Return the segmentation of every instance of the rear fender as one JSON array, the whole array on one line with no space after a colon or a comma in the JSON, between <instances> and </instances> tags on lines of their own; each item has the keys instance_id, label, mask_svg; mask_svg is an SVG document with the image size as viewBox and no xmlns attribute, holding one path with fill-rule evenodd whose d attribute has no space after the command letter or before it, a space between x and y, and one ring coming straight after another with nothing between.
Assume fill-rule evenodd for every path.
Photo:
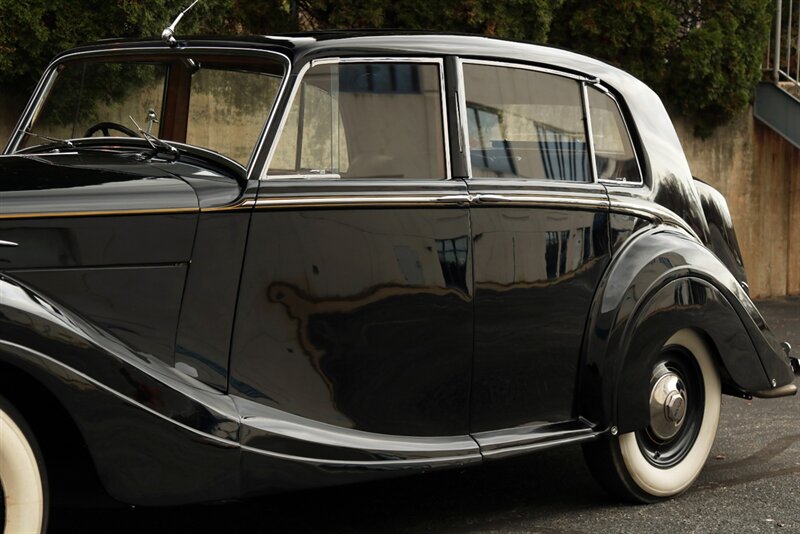
<instances>
[{"instance_id":1,"label":"rear fender","mask_svg":"<svg viewBox=\"0 0 800 534\"><path fill-rule=\"evenodd\" d=\"M631 237L612 263L600 285L594 301L584 343L584 362L579 379L581 395L577 409L579 414L603 428L617 426L621 433L645 427L649 420L648 405L651 367L667 339L679 329L694 328L706 341L716 358L726 388L742 394L760 392L791 383L794 377L788 361L757 309L734 276L716 256L693 238L678 229L660 227L644 229Z\"/></svg>"}]
</instances>

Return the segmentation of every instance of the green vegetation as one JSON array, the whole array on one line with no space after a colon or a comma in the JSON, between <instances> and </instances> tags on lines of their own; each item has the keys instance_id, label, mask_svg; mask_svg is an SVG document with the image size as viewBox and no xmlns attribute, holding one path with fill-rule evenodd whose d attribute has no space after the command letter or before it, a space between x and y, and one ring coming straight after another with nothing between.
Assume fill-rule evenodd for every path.
<instances>
[{"instance_id":1,"label":"green vegetation","mask_svg":"<svg viewBox=\"0 0 800 534\"><path fill-rule=\"evenodd\" d=\"M750 100L753 87L760 77L760 65L768 39L772 1L763 0L511 0L504 2L484 0L279 0L255 2L244 0L201 0L179 25L179 34L268 34L304 29L377 27L477 33L513 39L554 44L598 57L637 75L657 91L672 110L693 120L702 136L743 109ZM44 67L54 54L74 45L109 37L137 37L158 35L185 4L171 0L0 0L0 85L24 94L30 91Z\"/></svg>"}]
</instances>

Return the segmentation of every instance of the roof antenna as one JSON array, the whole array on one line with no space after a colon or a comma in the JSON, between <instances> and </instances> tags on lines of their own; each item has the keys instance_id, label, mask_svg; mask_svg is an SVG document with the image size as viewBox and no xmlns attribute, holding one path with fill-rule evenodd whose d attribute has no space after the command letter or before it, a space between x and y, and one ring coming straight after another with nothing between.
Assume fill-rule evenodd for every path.
<instances>
[{"instance_id":1,"label":"roof antenna","mask_svg":"<svg viewBox=\"0 0 800 534\"><path fill-rule=\"evenodd\" d=\"M168 45L173 46L177 45L177 41L174 36L174 31L177 25L185 14L199 1L195 0L188 7L179 14L177 16L170 26L169 26L162 31L161 37Z\"/></svg>"}]
</instances>

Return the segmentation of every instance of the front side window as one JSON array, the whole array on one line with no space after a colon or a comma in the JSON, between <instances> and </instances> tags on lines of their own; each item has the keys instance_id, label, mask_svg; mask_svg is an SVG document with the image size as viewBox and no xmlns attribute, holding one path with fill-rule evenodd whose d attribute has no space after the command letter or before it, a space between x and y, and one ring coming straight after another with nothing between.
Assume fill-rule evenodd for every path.
<instances>
[{"instance_id":1,"label":"front side window","mask_svg":"<svg viewBox=\"0 0 800 534\"><path fill-rule=\"evenodd\" d=\"M592 131L592 136L594 145L598 179L634 182L642 181L629 135L616 102L608 95L592 87L588 87L588 94Z\"/></svg>"},{"instance_id":2,"label":"front side window","mask_svg":"<svg viewBox=\"0 0 800 534\"><path fill-rule=\"evenodd\" d=\"M473 177L484 178L494 177L560 180L584 182L591 181L583 111L581 87L578 81L561 76L518 68L477 64L465 64L463 68L470 155Z\"/></svg>"},{"instance_id":3,"label":"front side window","mask_svg":"<svg viewBox=\"0 0 800 534\"><path fill-rule=\"evenodd\" d=\"M168 141L175 141L217 152L246 167L283 81L284 65L270 58L194 55L188 53L180 59L155 55L140 59L116 58L76 60L63 63L56 68L55 76L27 129L37 135L63 139L94 137L141 137L133 121L149 133ZM29 135L21 141L20 148L39 144L43 138Z\"/></svg>"},{"instance_id":4,"label":"front side window","mask_svg":"<svg viewBox=\"0 0 800 534\"><path fill-rule=\"evenodd\" d=\"M446 177L444 133L441 97L440 68L438 64L392 62L320 64L309 69L301 81L274 152L268 173L269 178L315 177L332 177L346 179L381 178L442 179Z\"/></svg>"}]
</instances>

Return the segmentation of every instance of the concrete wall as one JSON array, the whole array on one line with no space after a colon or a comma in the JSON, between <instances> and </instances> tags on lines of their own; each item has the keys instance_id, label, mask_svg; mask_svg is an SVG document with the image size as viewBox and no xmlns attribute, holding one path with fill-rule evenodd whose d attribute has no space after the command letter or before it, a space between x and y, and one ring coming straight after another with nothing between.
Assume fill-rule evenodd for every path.
<instances>
[{"instance_id":1,"label":"concrete wall","mask_svg":"<svg viewBox=\"0 0 800 534\"><path fill-rule=\"evenodd\" d=\"M765 297L800 293L800 150L754 118L749 109L725 127L719 129L708 139L702 140L693 136L691 126L678 119L675 124L694 175L709 183L722 192L728 201L742 251L752 296Z\"/></svg>"},{"instance_id":2,"label":"concrete wall","mask_svg":"<svg viewBox=\"0 0 800 534\"><path fill-rule=\"evenodd\" d=\"M691 125L677 119L676 126L694 175L706 181L721 191L728 200L742 250L752 295L756 297L780 296L789 294L800 295L800 151L753 117L752 110L747 110L725 127L717 130L710 138L703 140L693 137ZM25 102L8 98L0 92L0 146L4 145Z\"/></svg>"}]
</instances>

